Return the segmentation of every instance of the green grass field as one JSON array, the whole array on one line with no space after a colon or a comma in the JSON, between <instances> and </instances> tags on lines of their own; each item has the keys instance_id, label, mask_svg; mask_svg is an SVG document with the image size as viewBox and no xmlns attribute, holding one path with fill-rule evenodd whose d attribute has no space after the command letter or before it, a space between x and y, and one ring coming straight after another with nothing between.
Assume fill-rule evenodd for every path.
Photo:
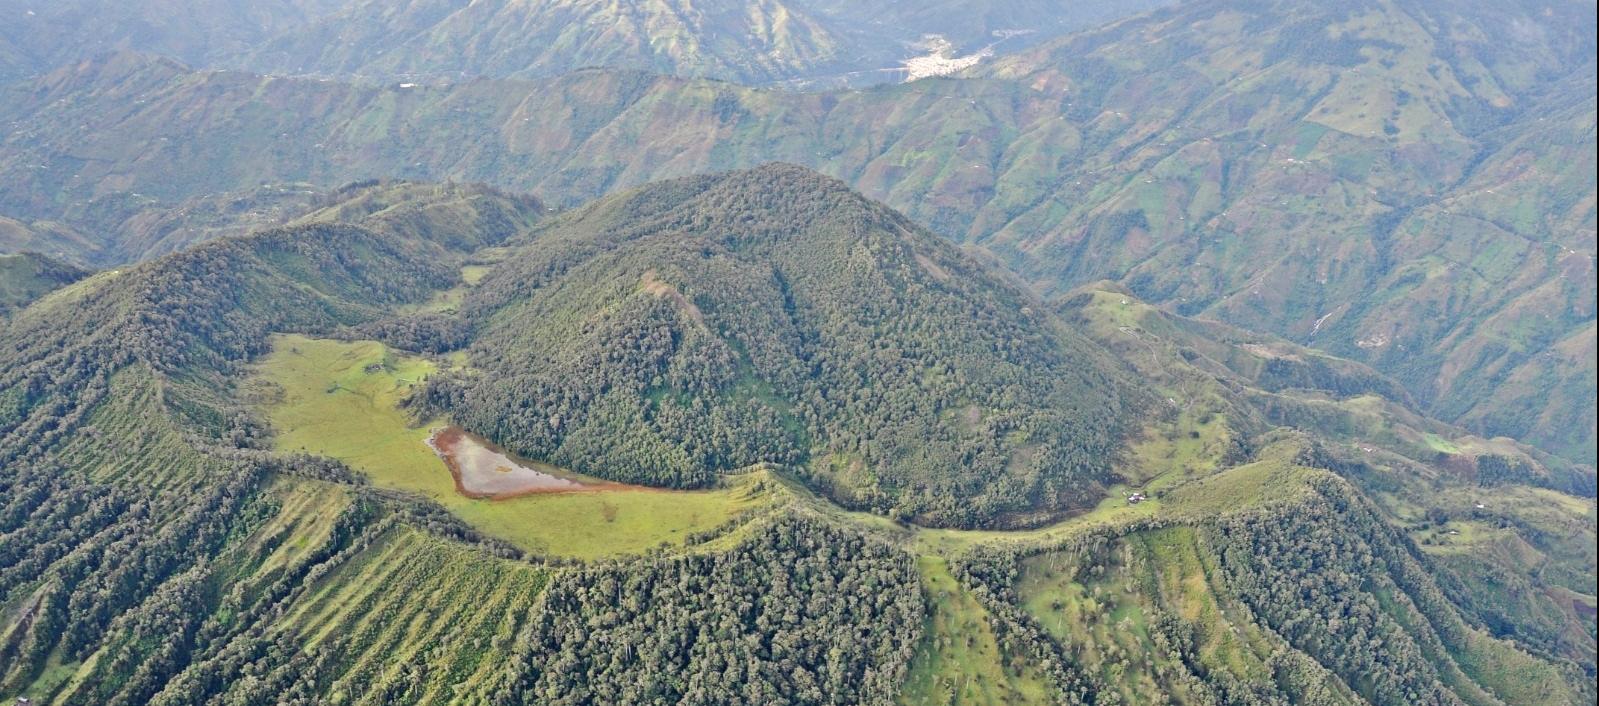
<instances>
[{"instance_id":1,"label":"green grass field","mask_svg":"<svg viewBox=\"0 0 1599 706\"><path fill-rule=\"evenodd\" d=\"M947 561L940 557L922 556L917 561L931 609L925 627L925 635L910 665L908 676L899 700L903 704L918 706L945 706L991 704L1036 704L1049 702L1047 678L1028 661L1003 654L990 625L988 612L950 572Z\"/></svg>"},{"instance_id":2,"label":"green grass field","mask_svg":"<svg viewBox=\"0 0 1599 706\"><path fill-rule=\"evenodd\" d=\"M920 528L912 530L916 547L922 553L955 556L981 544L1030 543L1046 544L1060 541L1094 528L1117 527L1158 516L1194 520L1298 497L1308 487L1305 482L1317 471L1293 465L1290 460L1297 448L1292 442L1283 442L1261 451L1261 460L1190 481L1181 470L1169 470L1152 478L1143 487L1147 492L1164 491L1164 497L1151 496L1139 504L1128 503L1127 496L1133 489L1124 485L1114 485L1095 509L1046 526L1028 530L971 530Z\"/></svg>"},{"instance_id":3,"label":"green grass field","mask_svg":"<svg viewBox=\"0 0 1599 706\"><path fill-rule=\"evenodd\" d=\"M375 342L344 342L289 335L274 337L272 352L259 362L255 378L269 385L259 397L276 434L275 447L282 451L303 451L337 458L369 476L374 484L414 492L437 502L476 528L538 554L588 559L639 553L660 545L680 545L687 535L719 527L741 511L764 504L752 478L734 477L721 489L689 492L646 490L557 494L498 500L473 500L459 495L445 466L425 443L429 430L442 422L415 424L398 405L411 389L437 370L437 364L425 359L398 354Z\"/></svg>"},{"instance_id":4,"label":"green grass field","mask_svg":"<svg viewBox=\"0 0 1599 706\"><path fill-rule=\"evenodd\" d=\"M1098 673L1106 685L1119 689L1124 703L1141 703L1137 695L1159 693L1164 689L1154 676L1155 655L1148 631L1146 611L1126 565L1118 555L1109 563L1109 569L1090 578L1076 576L1075 562L1057 553L1046 553L1026 560L1016 589L1022 608L1036 618L1043 629L1062 644L1074 647L1082 668Z\"/></svg>"}]
</instances>

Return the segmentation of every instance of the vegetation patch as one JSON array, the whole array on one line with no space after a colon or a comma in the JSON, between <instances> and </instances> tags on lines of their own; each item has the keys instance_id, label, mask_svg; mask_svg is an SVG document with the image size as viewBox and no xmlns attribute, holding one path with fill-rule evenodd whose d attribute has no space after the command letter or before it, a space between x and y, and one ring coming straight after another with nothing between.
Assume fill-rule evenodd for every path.
<instances>
[{"instance_id":1,"label":"vegetation patch","mask_svg":"<svg viewBox=\"0 0 1599 706\"><path fill-rule=\"evenodd\" d=\"M275 446L279 451L311 453L335 458L366 474L377 485L416 493L440 504L479 530L534 553L587 559L639 553L661 545L680 546L691 535L717 529L743 511L765 504L752 478L734 478L709 491L666 492L650 489L622 489L600 493L565 493L492 500L462 497L444 463L426 444L434 423L417 424L398 404L440 366L431 360L397 353L376 342L344 342L284 334L273 338L271 352L259 362L255 379L266 383L255 394L276 432Z\"/></svg>"},{"instance_id":2,"label":"vegetation patch","mask_svg":"<svg viewBox=\"0 0 1599 706\"><path fill-rule=\"evenodd\" d=\"M923 639L912 660L900 703L909 705L945 706L991 704L1031 704L1048 702L1049 689L1045 675L1027 660L1004 652L992 629L988 611L950 572L947 560L934 556L921 556L917 564L930 608L924 629Z\"/></svg>"}]
</instances>

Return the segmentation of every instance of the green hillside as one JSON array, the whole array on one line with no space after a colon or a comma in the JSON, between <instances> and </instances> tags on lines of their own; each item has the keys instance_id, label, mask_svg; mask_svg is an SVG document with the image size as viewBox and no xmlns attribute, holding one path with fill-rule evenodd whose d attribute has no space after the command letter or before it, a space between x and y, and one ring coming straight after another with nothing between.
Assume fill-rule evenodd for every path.
<instances>
[{"instance_id":1,"label":"green hillside","mask_svg":"<svg viewBox=\"0 0 1599 706\"><path fill-rule=\"evenodd\" d=\"M1591 667L1593 582L1575 577L1590 575L1599 559L1594 550L1594 470L1502 439L1485 439L1425 417L1402 399L1382 396L1397 386L1363 365L1326 356L1281 340L1175 316L1145 304L1113 284L1086 288L1062 303L1062 314L1097 342L1130 363L1171 405L1133 445L1133 461L1121 474L1160 500L1204 489L1207 476L1269 446L1284 427L1309 435L1317 441L1297 462L1338 472L1376 505L1385 521L1423 553L1449 596L1492 633Z\"/></svg>"},{"instance_id":2,"label":"green hillside","mask_svg":"<svg viewBox=\"0 0 1599 706\"><path fill-rule=\"evenodd\" d=\"M0 255L0 321L43 295L88 276L89 272L75 266L32 253L24 253L13 255Z\"/></svg>"},{"instance_id":3,"label":"green hillside","mask_svg":"<svg viewBox=\"0 0 1599 706\"><path fill-rule=\"evenodd\" d=\"M1577 461L1594 463L1595 421L1583 404L1574 423L1561 412L1593 390L1593 366L1574 362L1592 346L1594 249L1594 20L1582 7L1388 0L1351 6L1285 1L1246 3L1202 0L1060 39L949 78L857 91L790 93L618 71L589 71L533 81L478 80L401 88L197 70L127 54L75 65L11 90L0 104L0 119L21 126L0 145L0 212L68 223L82 232L108 232L95 202L129 190L169 203L269 182L335 183L377 175L488 181L568 205L647 181L780 160L817 168L959 241L979 244L1045 292L1063 292L1087 282L1114 278L1152 302L1286 337L1370 365L1399 380L1427 411L1488 436L1516 436ZM1527 27L1502 42L1489 40L1504 26Z\"/></svg>"},{"instance_id":4,"label":"green hillside","mask_svg":"<svg viewBox=\"0 0 1599 706\"><path fill-rule=\"evenodd\" d=\"M942 241L831 180L790 166L657 183L549 219L539 202L480 187L399 183L353 185L288 226L220 240L63 286L27 305L0 334L0 696L54 704L331 703L667 703L1582 704L1592 699L1595 578L1593 472L1506 440L1486 440L1419 414L1397 385L1369 368L1273 338L1165 313L1112 283L1086 288L1047 308ZM988 416L1021 409L994 444L1060 429L1027 421L1108 401L1088 370L1153 403L1126 419L1128 446L1092 475L1039 474L1094 507L1027 530L933 528L939 506L896 522L892 502L854 511L827 499L839 489L805 462L737 467L748 429L695 441L710 490L621 489L492 500L454 494L446 467L422 441L431 423L520 418L492 407L494 385L595 399L564 366L602 357L595 374L625 381L640 359L625 342L663 345L662 394L613 383L609 409L644 406L655 418L608 417L621 438L646 438L668 404L698 429L742 421L728 412L755 403L798 420L771 430L870 454L894 449L896 428L954 447L986 438ZM974 485L944 470L918 478L868 455L895 501L920 497L886 481L909 477L965 505L998 509L1026 474ZM1026 385L990 402L946 396L1015 367ZM899 402L909 396L977 405L978 419ZM610 321L634 321L647 335L611 337ZM796 349L814 364L782 375ZM505 433L549 428L544 416ZM626 477L625 465L584 469Z\"/></svg>"},{"instance_id":5,"label":"green hillside","mask_svg":"<svg viewBox=\"0 0 1599 706\"><path fill-rule=\"evenodd\" d=\"M368 476L375 485L415 493L439 504L485 534L537 555L588 559L639 554L663 545L680 545L695 535L722 530L740 515L761 510L770 499L761 491L763 474L752 473L730 478L718 488L693 492L664 492L643 487L612 492L536 495L493 501L474 500L458 493L448 473L426 441L436 424L417 423L401 406L407 395L438 368L426 358L403 355L373 341L347 342L291 335L275 339L270 353L259 360L261 387L250 392L259 399L274 432L273 447L286 453L309 453L333 458Z\"/></svg>"},{"instance_id":6,"label":"green hillside","mask_svg":"<svg viewBox=\"0 0 1599 706\"><path fill-rule=\"evenodd\" d=\"M1564 665L1542 660L1465 622L1426 573L1423 562L1341 483L1325 474L1309 471L1301 479L1275 478L1268 483L1278 498L1258 505L1235 496L1197 522L1155 523L976 557L966 565L966 576L994 613L1002 615L1019 648L1059 662L1070 693L1121 703L1334 704L1382 703L1433 704L1577 704L1592 695ZM1223 484L1243 468L1215 478Z\"/></svg>"}]
</instances>

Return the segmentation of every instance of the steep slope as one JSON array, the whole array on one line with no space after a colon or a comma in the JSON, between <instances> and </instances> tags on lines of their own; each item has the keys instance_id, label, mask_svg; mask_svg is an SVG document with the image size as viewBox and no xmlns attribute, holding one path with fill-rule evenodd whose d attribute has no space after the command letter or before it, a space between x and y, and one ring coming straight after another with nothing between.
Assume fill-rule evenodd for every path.
<instances>
[{"instance_id":1,"label":"steep slope","mask_svg":"<svg viewBox=\"0 0 1599 706\"><path fill-rule=\"evenodd\" d=\"M1298 463L1337 472L1376 505L1383 520L1420 549L1441 586L1472 620L1496 637L1513 639L1535 653L1572 661L1593 672L1593 606L1599 593L1590 579L1599 561L1591 519L1596 482L1594 470L1504 439L1484 439L1419 414L1400 394L1399 385L1368 368L1271 337L1177 316L1148 305L1119 286L1103 284L1086 287L1061 304L1063 316L1124 361L1171 403L1133 444L1130 464L1121 474L1157 498L1168 496L1192 478L1205 478L1254 453L1286 427L1306 436L1312 443Z\"/></svg>"},{"instance_id":2,"label":"steep slope","mask_svg":"<svg viewBox=\"0 0 1599 706\"><path fill-rule=\"evenodd\" d=\"M74 67L10 93L0 117L23 126L0 149L4 212L58 220L76 202L131 188L170 201L272 180L335 183L374 174L478 180L535 191L564 205L653 179L782 160L817 168L957 239L980 243L1049 292L1108 277L1159 303L1277 334L1368 363L1398 378L1427 409L1486 433L1536 439L1575 460L1594 461L1594 424L1557 425L1539 390L1588 390L1593 368L1538 363L1577 349L1594 318L1594 179L1593 17L1577 3L1543 7L1401 0L1334 6L1285 0L1238 4L1209 0L1182 5L1055 42L963 77L869 90L796 95L619 72L588 72L534 83L477 81L447 86L385 89L184 70L125 57ZM223 164L216 170L173 170L178 163ZM1520 28L1499 42L1499 27Z\"/></svg>"},{"instance_id":3,"label":"steep slope","mask_svg":"<svg viewBox=\"0 0 1599 706\"><path fill-rule=\"evenodd\" d=\"M15 311L48 293L88 276L89 272L75 266L40 255L28 253L13 255L0 255L0 322Z\"/></svg>"},{"instance_id":4,"label":"steep slope","mask_svg":"<svg viewBox=\"0 0 1599 706\"><path fill-rule=\"evenodd\" d=\"M932 524L1011 525L1095 502L1135 395L1106 356L1045 312L1041 305L934 236L835 181L798 167L775 165L744 172L666 182L597 202L542 226L469 292L462 308L475 330L468 372L433 379L425 393L429 403L517 452L602 477L676 487L695 487L724 472L763 462L794 466L835 499Z\"/></svg>"}]
</instances>

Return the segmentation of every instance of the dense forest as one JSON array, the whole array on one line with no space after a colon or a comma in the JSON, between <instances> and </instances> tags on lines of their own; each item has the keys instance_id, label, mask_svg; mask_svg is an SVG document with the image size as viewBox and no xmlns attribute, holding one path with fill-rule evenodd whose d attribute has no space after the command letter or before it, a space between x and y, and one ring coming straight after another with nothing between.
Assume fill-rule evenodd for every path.
<instances>
[{"instance_id":1,"label":"dense forest","mask_svg":"<svg viewBox=\"0 0 1599 706\"><path fill-rule=\"evenodd\" d=\"M1048 313L1044 306L928 232L849 191L845 185L801 168L777 165L746 172L668 182L608 199L549 222L511 245L516 253L469 292L462 309L474 329L470 370L433 379L421 401L521 453L606 478L671 487L704 486L720 473L763 462L791 467L839 501L937 525L1011 525L1094 502L1136 397L1108 357Z\"/></svg>"},{"instance_id":2,"label":"dense forest","mask_svg":"<svg viewBox=\"0 0 1599 706\"><path fill-rule=\"evenodd\" d=\"M21 468L0 474L6 500L0 507L0 604L20 606L0 635L0 693L21 693L58 663L85 664L83 678L56 686L66 703L141 704L258 704L323 703L334 694L358 703L446 703L466 676L474 676L472 699L480 703L889 703L917 639L922 609L909 556L856 533L797 516L777 520L729 550L572 572L532 565L423 503L370 490L316 459L273 460L237 453L229 463L209 458L206 478L182 497L78 480L60 468ZM329 585L363 587L363 605L385 618L374 623L350 606L328 612ZM350 621L335 636L307 642L319 620ZM418 637L396 627L424 615L437 632ZM438 603L406 602L412 594Z\"/></svg>"},{"instance_id":3,"label":"dense forest","mask_svg":"<svg viewBox=\"0 0 1599 706\"><path fill-rule=\"evenodd\" d=\"M531 627L533 634L511 657L512 686L496 703L778 704L891 704L920 633L923 604L910 555L815 519L797 517L780 521L730 551L582 570L560 578L544 593L542 610Z\"/></svg>"}]
</instances>

